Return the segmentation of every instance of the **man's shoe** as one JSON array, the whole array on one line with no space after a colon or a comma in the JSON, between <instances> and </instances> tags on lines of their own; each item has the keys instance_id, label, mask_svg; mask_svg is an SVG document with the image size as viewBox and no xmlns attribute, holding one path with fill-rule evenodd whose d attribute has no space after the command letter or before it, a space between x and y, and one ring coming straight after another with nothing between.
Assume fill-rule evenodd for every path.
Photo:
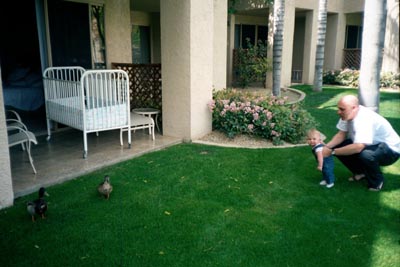
<instances>
[{"instance_id":1,"label":"man's shoe","mask_svg":"<svg viewBox=\"0 0 400 267\"><path fill-rule=\"evenodd\" d=\"M324 180L323 180L319 183L322 187L323 186L327 185L327 182Z\"/></svg>"},{"instance_id":2,"label":"man's shoe","mask_svg":"<svg viewBox=\"0 0 400 267\"><path fill-rule=\"evenodd\" d=\"M375 187L369 187L369 191L373 191L377 192L381 190L383 186L383 182L381 182L378 187L374 188Z\"/></svg>"}]
</instances>

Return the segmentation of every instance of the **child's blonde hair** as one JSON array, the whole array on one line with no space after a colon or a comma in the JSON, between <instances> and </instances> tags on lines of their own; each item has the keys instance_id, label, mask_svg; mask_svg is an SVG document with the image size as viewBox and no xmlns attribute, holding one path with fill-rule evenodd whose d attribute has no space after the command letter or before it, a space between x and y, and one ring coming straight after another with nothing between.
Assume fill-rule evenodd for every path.
<instances>
[{"instance_id":1,"label":"child's blonde hair","mask_svg":"<svg viewBox=\"0 0 400 267\"><path fill-rule=\"evenodd\" d=\"M307 137L313 136L315 135L319 136L320 140L323 141L326 139L326 136L316 129L314 128L310 129L307 133Z\"/></svg>"}]
</instances>

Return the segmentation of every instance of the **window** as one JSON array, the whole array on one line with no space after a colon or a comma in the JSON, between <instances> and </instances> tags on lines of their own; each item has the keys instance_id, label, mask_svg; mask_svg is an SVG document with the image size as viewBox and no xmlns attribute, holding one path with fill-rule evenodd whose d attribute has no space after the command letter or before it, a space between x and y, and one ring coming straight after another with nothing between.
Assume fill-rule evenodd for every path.
<instances>
[{"instance_id":1,"label":"window","mask_svg":"<svg viewBox=\"0 0 400 267\"><path fill-rule=\"evenodd\" d=\"M131 38L132 50L132 63L137 64L147 64L151 63L150 50L150 27L148 26L143 26L133 25L132 28Z\"/></svg>"},{"instance_id":2,"label":"window","mask_svg":"<svg viewBox=\"0 0 400 267\"><path fill-rule=\"evenodd\" d=\"M48 1L48 10L51 50L52 66L74 66L78 65L87 69L96 68L106 68L105 57L104 13L104 7L82 3L67 1Z\"/></svg>"},{"instance_id":3,"label":"window","mask_svg":"<svg viewBox=\"0 0 400 267\"><path fill-rule=\"evenodd\" d=\"M266 26L256 25L236 24L235 27L235 42L234 46L236 49L240 47L244 48L248 48L246 39L248 38L251 44L255 45L255 40L260 40L264 43L267 43L268 37L268 27Z\"/></svg>"},{"instance_id":4,"label":"window","mask_svg":"<svg viewBox=\"0 0 400 267\"><path fill-rule=\"evenodd\" d=\"M361 48L362 34L362 27L360 26L356 26L348 25L346 28L346 37L345 48L350 49L359 48L357 49Z\"/></svg>"}]
</instances>

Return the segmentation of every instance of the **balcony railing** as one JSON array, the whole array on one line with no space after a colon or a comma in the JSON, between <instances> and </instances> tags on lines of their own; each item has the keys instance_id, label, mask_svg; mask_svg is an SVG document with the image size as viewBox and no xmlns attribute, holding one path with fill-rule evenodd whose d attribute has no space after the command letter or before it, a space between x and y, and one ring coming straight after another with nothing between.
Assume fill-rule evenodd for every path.
<instances>
[{"instance_id":1,"label":"balcony railing","mask_svg":"<svg viewBox=\"0 0 400 267\"><path fill-rule=\"evenodd\" d=\"M162 108L162 91L161 68L161 64L139 64L117 63L112 63L112 68L121 69L127 72L129 77L130 87L130 105L131 109L136 108L152 107L161 110Z\"/></svg>"},{"instance_id":2,"label":"balcony railing","mask_svg":"<svg viewBox=\"0 0 400 267\"><path fill-rule=\"evenodd\" d=\"M343 69L347 68L360 70L361 54L361 49L356 49L343 49L343 62L342 67Z\"/></svg>"}]
</instances>

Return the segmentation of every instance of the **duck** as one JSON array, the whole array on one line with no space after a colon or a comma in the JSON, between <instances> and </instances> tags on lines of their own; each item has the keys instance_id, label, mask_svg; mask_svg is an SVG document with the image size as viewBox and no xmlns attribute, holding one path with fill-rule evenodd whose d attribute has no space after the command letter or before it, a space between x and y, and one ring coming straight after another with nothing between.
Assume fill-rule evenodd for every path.
<instances>
[{"instance_id":1,"label":"duck","mask_svg":"<svg viewBox=\"0 0 400 267\"><path fill-rule=\"evenodd\" d=\"M27 203L27 210L30 215L31 215L32 221L33 222L35 222L35 216L38 215L43 219L45 219L45 214L48 208L48 206L47 202L44 198L44 196L49 196L49 195L44 187L41 187L38 192L39 198L34 200Z\"/></svg>"},{"instance_id":2,"label":"duck","mask_svg":"<svg viewBox=\"0 0 400 267\"><path fill-rule=\"evenodd\" d=\"M111 193L113 189L113 187L110 182L110 178L109 175L105 175L104 177L104 181L98 185L98 192L102 195L107 199L109 199Z\"/></svg>"}]
</instances>

